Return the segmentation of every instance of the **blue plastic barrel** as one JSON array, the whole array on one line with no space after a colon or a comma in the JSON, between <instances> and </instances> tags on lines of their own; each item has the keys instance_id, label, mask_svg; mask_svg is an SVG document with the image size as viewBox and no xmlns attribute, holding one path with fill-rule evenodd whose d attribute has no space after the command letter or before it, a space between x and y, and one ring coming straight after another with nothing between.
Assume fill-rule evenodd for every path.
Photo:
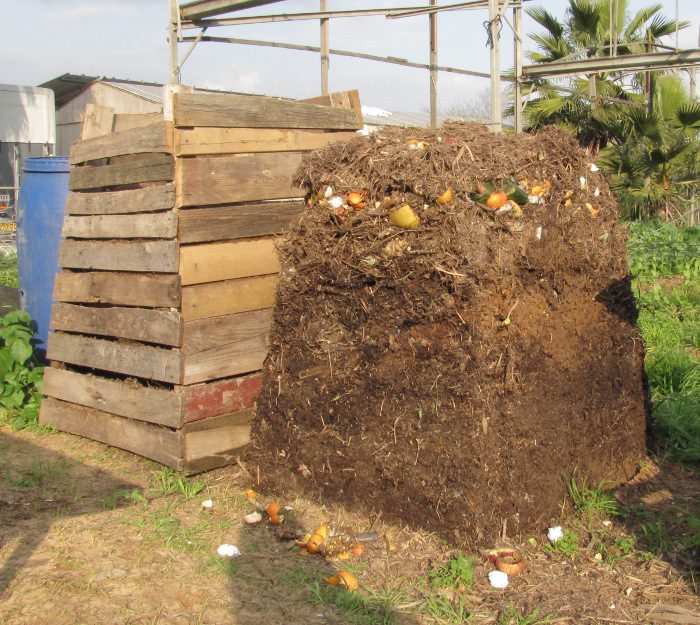
<instances>
[{"instance_id":1,"label":"blue plastic barrel","mask_svg":"<svg viewBox=\"0 0 700 625\"><path fill-rule=\"evenodd\" d=\"M28 157L25 161L19 194L17 228L18 270L20 305L36 325L35 338L37 350L41 356L45 355L52 308L55 276L57 271L58 256L70 168L68 157Z\"/></svg>"}]
</instances>

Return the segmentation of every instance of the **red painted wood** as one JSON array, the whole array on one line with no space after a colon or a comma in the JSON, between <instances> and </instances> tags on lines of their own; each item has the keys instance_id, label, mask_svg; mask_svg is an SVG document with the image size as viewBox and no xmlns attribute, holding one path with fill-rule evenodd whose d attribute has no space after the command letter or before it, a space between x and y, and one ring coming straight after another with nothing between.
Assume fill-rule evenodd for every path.
<instances>
[{"instance_id":1,"label":"red painted wood","mask_svg":"<svg viewBox=\"0 0 700 625\"><path fill-rule=\"evenodd\" d=\"M185 412L184 421L189 422L211 417L235 412L254 407L255 401L260 392L262 384L262 375L259 371L252 374L219 380L185 387Z\"/></svg>"}]
</instances>

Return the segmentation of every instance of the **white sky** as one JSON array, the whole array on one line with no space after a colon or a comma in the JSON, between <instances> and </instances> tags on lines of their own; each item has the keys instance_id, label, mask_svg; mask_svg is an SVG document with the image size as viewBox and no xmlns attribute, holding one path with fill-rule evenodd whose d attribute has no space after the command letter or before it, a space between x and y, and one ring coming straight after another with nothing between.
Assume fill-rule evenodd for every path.
<instances>
[{"instance_id":1,"label":"white sky","mask_svg":"<svg viewBox=\"0 0 700 625\"><path fill-rule=\"evenodd\" d=\"M0 83L35 85L65 73L111 76L156 82L168 81L168 53L166 40L167 0L0 0L3 18L3 41L0 47ZM312 53L225 44L200 44L183 68L183 83L200 86L292 97L310 97L320 93L320 73L318 55ZM342 57L331 56L330 90L359 89L363 103L401 111L420 111L428 104L428 76L426 71ZM427 63L428 20L426 16L393 20L381 17L330 20L330 47L396 57ZM483 22L488 17L485 9L442 13L438 19L440 64L488 72L489 59ZM213 29L215 35L318 45L319 34L317 21L265 24ZM488 87L488 80L441 73L438 81L439 105L443 108L474 97ZM692 25L680 33L680 47L697 47L700 21L700 0L679 0L680 16ZM330 9L426 5L428 0L329 0ZM318 10L318 0L289 0L257 9L253 13L293 12ZM502 68L512 67L512 37L506 25L503 31ZM546 6L551 13L563 18L566 0L544 0L532 3ZM662 0L665 16L675 16L675 0ZM632 10L652 4L655 0L628 0ZM524 25L525 35L540 29L527 17ZM181 56L190 44L180 44ZM454 0L443 0L438 4L448 4Z\"/></svg>"}]
</instances>

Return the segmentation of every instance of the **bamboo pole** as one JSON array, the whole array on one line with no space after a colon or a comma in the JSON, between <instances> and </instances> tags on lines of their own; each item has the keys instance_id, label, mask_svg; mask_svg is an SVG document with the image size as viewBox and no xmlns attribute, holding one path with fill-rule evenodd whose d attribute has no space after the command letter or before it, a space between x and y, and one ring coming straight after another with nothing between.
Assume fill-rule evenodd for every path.
<instances>
[{"instance_id":1,"label":"bamboo pole","mask_svg":"<svg viewBox=\"0 0 700 625\"><path fill-rule=\"evenodd\" d=\"M437 40L437 13L430 13L429 18L430 56L429 60L430 68L429 74L430 88L430 126L433 130L437 128L437 84L438 76L437 65L438 61ZM435 6L438 0L430 0L430 6Z\"/></svg>"},{"instance_id":2,"label":"bamboo pole","mask_svg":"<svg viewBox=\"0 0 700 625\"><path fill-rule=\"evenodd\" d=\"M324 18L320 20L320 39L321 85L321 93L324 95L329 93L329 18ZM320 11L324 12L328 10L328 0L320 0Z\"/></svg>"},{"instance_id":3,"label":"bamboo pole","mask_svg":"<svg viewBox=\"0 0 700 625\"><path fill-rule=\"evenodd\" d=\"M499 17L499 0L489 0L489 32L490 54L491 94L492 122L492 129L494 133L502 133L501 93L500 70Z\"/></svg>"}]
</instances>

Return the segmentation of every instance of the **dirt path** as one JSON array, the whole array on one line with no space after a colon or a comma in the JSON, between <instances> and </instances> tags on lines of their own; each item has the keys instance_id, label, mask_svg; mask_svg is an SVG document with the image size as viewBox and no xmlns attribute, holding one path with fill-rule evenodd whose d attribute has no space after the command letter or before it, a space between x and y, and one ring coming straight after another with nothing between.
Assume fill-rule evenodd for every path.
<instances>
[{"instance_id":1,"label":"dirt path","mask_svg":"<svg viewBox=\"0 0 700 625\"><path fill-rule=\"evenodd\" d=\"M678 467L649 465L645 473L619 497L635 514L609 526L597 520L572 519L563 525L578 534L578 547L574 561L559 551L547 552L545 536L513 538L526 552L529 570L505 591L491 589L485 575L493 567L476 559L472 587L440 586L427 573L454 553L431 535L420 534L343 510L322 508L309 501L284 502L296 508L289 516L308 528L325 519L334 527L347 526L366 532L373 523L383 540L368 548L362 559L342 565L356 574L365 588L354 596L328 587L323 580L339 566L325 563L318 557L302 557L295 545L277 541L265 526L246 527L240 519L252 509L242 490L253 483L240 466L182 481L153 463L91 441L59 433L14 432L0 426L0 623L11 625L259 624L446 623L483 623L525 623L517 618L540 612L532 622L573 623L650 623L653 605L670 605L700 613L696 580L689 571L693 563L679 542L692 536L681 520L700 515L698 478ZM653 536L660 558L626 547L624 539L643 525ZM220 543L236 544L244 555L227 561L215 555ZM213 512L204 512L200 502L213 499Z\"/></svg>"}]
</instances>

